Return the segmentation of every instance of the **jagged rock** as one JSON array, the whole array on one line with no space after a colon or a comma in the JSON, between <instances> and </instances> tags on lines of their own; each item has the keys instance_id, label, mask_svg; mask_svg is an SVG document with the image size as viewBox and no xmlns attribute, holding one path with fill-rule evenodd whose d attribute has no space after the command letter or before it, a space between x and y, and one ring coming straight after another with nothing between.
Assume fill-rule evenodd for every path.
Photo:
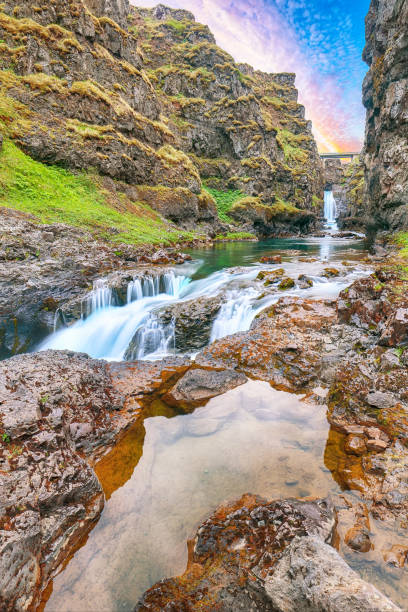
<instances>
[{"instance_id":1,"label":"jagged rock","mask_svg":"<svg viewBox=\"0 0 408 612\"><path fill-rule=\"evenodd\" d=\"M372 0L366 20L366 45L363 56L370 67L363 84L363 101L367 110L366 121L366 135L364 155L364 163L366 171L367 195L365 202L364 216L368 227L374 231L383 229L400 230L408 227L408 148L405 130L405 118L407 111L405 59L406 61L407 47L405 34L408 15L408 8L405 2L397 0Z\"/></svg>"},{"instance_id":2,"label":"jagged rock","mask_svg":"<svg viewBox=\"0 0 408 612\"><path fill-rule=\"evenodd\" d=\"M306 275L303 274L298 276L298 284L299 288L304 289L305 289L309 288L313 286L313 280Z\"/></svg>"},{"instance_id":3,"label":"jagged rock","mask_svg":"<svg viewBox=\"0 0 408 612\"><path fill-rule=\"evenodd\" d=\"M296 537L284 552L273 573L272 577L267 579L265 583L265 589L271 601L274 610L281 612L296 612L310 610L321 612L328 610L335 612L343 612L348 609L358 612L396 612L402 610L373 586L361 579L357 573L353 571L334 549L319 538L313 535L306 537Z\"/></svg>"},{"instance_id":4,"label":"jagged rock","mask_svg":"<svg viewBox=\"0 0 408 612\"><path fill-rule=\"evenodd\" d=\"M176 349L182 351L195 351L201 349L209 343L213 323L222 305L222 297L218 296L213 298L206 298L202 297L177 304L171 305L158 313L159 319L166 325L170 324L174 319Z\"/></svg>"},{"instance_id":5,"label":"jagged rock","mask_svg":"<svg viewBox=\"0 0 408 612\"><path fill-rule=\"evenodd\" d=\"M135 611L174 609L202 610L203 605L202 596L205 591L205 607L225 612L238 609L274 612L293 612L307 610L342 612L347 608L364 612L392 612L400 609L371 585L364 581L342 560L337 551L326 543L330 538L334 523L332 511L327 501L306 502L291 500L270 502L247 495L237 503L221 507L199 529L189 549L189 563L183 576L162 581L149 589L136 607Z\"/></svg>"},{"instance_id":6,"label":"jagged rock","mask_svg":"<svg viewBox=\"0 0 408 612\"><path fill-rule=\"evenodd\" d=\"M278 286L278 289L283 290L287 290L292 288L295 287L295 282L292 278L288 277L282 279Z\"/></svg>"}]
</instances>

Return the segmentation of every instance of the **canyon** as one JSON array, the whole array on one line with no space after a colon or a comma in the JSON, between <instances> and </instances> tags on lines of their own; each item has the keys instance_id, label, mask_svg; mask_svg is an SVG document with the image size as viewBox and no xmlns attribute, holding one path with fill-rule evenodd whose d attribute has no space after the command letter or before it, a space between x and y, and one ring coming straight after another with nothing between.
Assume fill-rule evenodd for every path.
<instances>
[{"instance_id":1,"label":"canyon","mask_svg":"<svg viewBox=\"0 0 408 612\"><path fill-rule=\"evenodd\" d=\"M213 34L188 11L166 7L137 8L125 0L56 0L46 4L7 0L0 6L0 609L7 611L232 610L396 611L406 609L408 553L408 330L405 100L406 2L372 0L366 22L368 74L362 90L367 113L366 142L360 156L349 164L320 160L311 125L298 98L294 73L268 74L239 63L217 45Z\"/></svg>"}]
</instances>

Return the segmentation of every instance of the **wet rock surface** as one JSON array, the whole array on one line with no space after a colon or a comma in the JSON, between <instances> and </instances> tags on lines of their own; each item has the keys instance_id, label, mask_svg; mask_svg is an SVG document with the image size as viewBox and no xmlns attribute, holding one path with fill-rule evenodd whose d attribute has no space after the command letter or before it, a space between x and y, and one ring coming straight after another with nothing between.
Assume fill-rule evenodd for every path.
<instances>
[{"instance_id":1,"label":"wet rock surface","mask_svg":"<svg viewBox=\"0 0 408 612\"><path fill-rule=\"evenodd\" d=\"M246 376L233 370L212 371L208 370L194 368L189 370L163 398L168 404L187 410L195 407L205 402L211 398L222 394L240 385L244 384L247 380Z\"/></svg>"},{"instance_id":2,"label":"wet rock surface","mask_svg":"<svg viewBox=\"0 0 408 612\"><path fill-rule=\"evenodd\" d=\"M270 502L248 495L232 505L220 507L199 529L194 540L190 542L188 568L182 577L161 581L148 590L134 610L211 610L230 611L238 609L288 612L309 609L318 611L331 610L339 612L349 607L353 610L385 612L400 610L393 603L349 568L333 547L329 546L335 521L333 511L328 500L306 501L291 500Z\"/></svg>"},{"instance_id":3,"label":"wet rock surface","mask_svg":"<svg viewBox=\"0 0 408 612\"><path fill-rule=\"evenodd\" d=\"M167 325L174 321L175 329L175 344L177 350L186 352L200 350L209 343L213 323L222 306L222 296L217 296L213 298L206 298L202 297L170 306L160 312L158 316L161 321Z\"/></svg>"},{"instance_id":4,"label":"wet rock surface","mask_svg":"<svg viewBox=\"0 0 408 612\"><path fill-rule=\"evenodd\" d=\"M36 354L17 356L0 363L0 551L0 606L3 611L35 609L42 590L72 549L87 533L99 517L104 505L104 493L91 465L117 443L129 425L144 417L141 402L148 395L151 400L157 393L165 393L190 366L180 359L168 360L160 364L110 364L66 351L48 351Z\"/></svg>"}]
</instances>

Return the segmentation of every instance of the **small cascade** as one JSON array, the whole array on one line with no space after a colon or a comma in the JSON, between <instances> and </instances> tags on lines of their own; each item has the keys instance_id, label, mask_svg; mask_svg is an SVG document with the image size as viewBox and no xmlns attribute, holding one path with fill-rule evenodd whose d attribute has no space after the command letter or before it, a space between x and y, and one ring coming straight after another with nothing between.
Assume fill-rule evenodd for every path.
<instances>
[{"instance_id":1,"label":"small cascade","mask_svg":"<svg viewBox=\"0 0 408 612\"><path fill-rule=\"evenodd\" d=\"M259 295L256 290L251 289L244 292L238 290L231 292L228 296L227 302L222 307L213 324L210 341L212 342L216 340L242 331L246 331L250 328L254 315L253 300Z\"/></svg>"},{"instance_id":2,"label":"small cascade","mask_svg":"<svg viewBox=\"0 0 408 612\"><path fill-rule=\"evenodd\" d=\"M327 224L330 228L337 229L337 225L336 221L337 215L337 208L335 199L332 191L324 191L324 213L325 219Z\"/></svg>"},{"instance_id":3,"label":"small cascade","mask_svg":"<svg viewBox=\"0 0 408 612\"><path fill-rule=\"evenodd\" d=\"M157 359L165 357L171 353L175 353L175 321L173 320L167 325L163 325L159 319L152 313L148 318L144 325L138 330L125 356L126 360Z\"/></svg>"},{"instance_id":4,"label":"small cascade","mask_svg":"<svg viewBox=\"0 0 408 612\"><path fill-rule=\"evenodd\" d=\"M91 293L81 305L81 317L87 317L96 311L104 309L114 305L114 296L112 288L108 287L104 279L100 279L94 282L93 289Z\"/></svg>"},{"instance_id":5,"label":"small cascade","mask_svg":"<svg viewBox=\"0 0 408 612\"><path fill-rule=\"evenodd\" d=\"M176 297L179 297L182 290L187 286L191 279L181 275L176 275L172 270L162 275L158 275L153 277L147 276L136 278L128 284L127 291L127 302L128 304L146 297L152 297L164 294Z\"/></svg>"}]
</instances>

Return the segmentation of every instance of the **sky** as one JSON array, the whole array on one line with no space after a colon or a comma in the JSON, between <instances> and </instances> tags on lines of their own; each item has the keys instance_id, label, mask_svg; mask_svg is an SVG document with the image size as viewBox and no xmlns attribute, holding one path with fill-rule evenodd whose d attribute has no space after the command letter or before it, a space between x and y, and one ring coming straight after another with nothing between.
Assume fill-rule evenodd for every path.
<instances>
[{"instance_id":1,"label":"sky","mask_svg":"<svg viewBox=\"0 0 408 612\"><path fill-rule=\"evenodd\" d=\"M307 118L313 122L313 130L320 152L360 151L363 142L365 114L361 100L361 85L368 68L361 59L364 42L364 18L368 11L370 0L257 0L161 0L168 6L190 10L195 15L196 20L209 26L215 37L218 45L227 51L239 62L246 62L265 72L296 72L296 85L299 91L299 102L305 105ZM159 0L130 0L136 5L150 7L157 5Z\"/></svg>"}]
</instances>

